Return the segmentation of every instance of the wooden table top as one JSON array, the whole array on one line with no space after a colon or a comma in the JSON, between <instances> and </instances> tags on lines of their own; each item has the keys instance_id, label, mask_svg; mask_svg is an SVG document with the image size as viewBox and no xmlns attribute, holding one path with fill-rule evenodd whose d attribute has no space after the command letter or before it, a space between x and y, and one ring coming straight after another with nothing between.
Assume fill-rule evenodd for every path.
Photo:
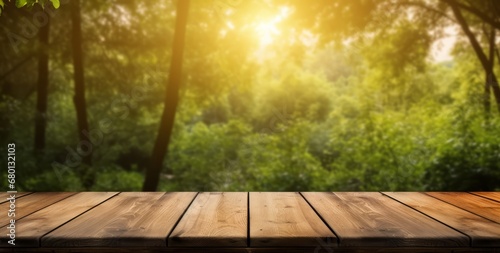
<instances>
[{"instance_id":1,"label":"wooden table top","mask_svg":"<svg viewBox=\"0 0 500 253\"><path fill-rule=\"evenodd\" d=\"M15 246L8 244L8 227L11 218L7 214L10 204L7 193L0 193L0 224L3 229L0 235L0 252L325 252L500 252L500 192L300 192L107 192L16 193L15 230Z\"/></svg>"}]
</instances>

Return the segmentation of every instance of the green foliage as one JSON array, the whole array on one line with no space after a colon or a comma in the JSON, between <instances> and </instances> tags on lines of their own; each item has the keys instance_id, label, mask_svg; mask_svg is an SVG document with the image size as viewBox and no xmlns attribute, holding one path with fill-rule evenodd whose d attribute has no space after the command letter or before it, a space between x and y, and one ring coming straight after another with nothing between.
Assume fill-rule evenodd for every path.
<instances>
[{"instance_id":1,"label":"green foliage","mask_svg":"<svg viewBox=\"0 0 500 253\"><path fill-rule=\"evenodd\" d=\"M63 178L58 177L58 174L53 171L46 171L44 172L37 172L37 176L29 178L22 180L23 184L22 189L25 190L48 191L83 191L84 189L79 178L77 174L72 172L65 174ZM25 176L19 178L26 178Z\"/></svg>"},{"instance_id":2,"label":"green foliage","mask_svg":"<svg viewBox=\"0 0 500 253\"><path fill-rule=\"evenodd\" d=\"M373 191L378 189L391 190L406 190L410 185L412 190L422 190L423 186L420 178L425 166L425 162L430 154L424 147L426 135L430 134L420 123L421 115L415 114L407 114L395 112L387 112L383 114L370 111L362 108L362 116L357 120L339 122L332 132L327 153L331 158L325 162L332 172L334 179L330 185L336 189ZM415 113L424 113L422 110Z\"/></svg>"},{"instance_id":3,"label":"green foliage","mask_svg":"<svg viewBox=\"0 0 500 253\"><path fill-rule=\"evenodd\" d=\"M270 79L264 87L259 90L259 94L256 95L261 98L256 101L259 106L254 116L257 126L261 128L272 127L278 121L285 121L298 118L312 120L310 121L320 122L326 119L331 108L331 101L328 95L333 92L332 87L323 79L317 76L292 69L286 72L284 76L277 80Z\"/></svg>"},{"instance_id":4,"label":"green foliage","mask_svg":"<svg viewBox=\"0 0 500 253\"><path fill-rule=\"evenodd\" d=\"M107 191L111 189L118 191L139 191L141 190L144 178L142 174L138 172L130 171L124 171L120 168L115 168L113 169L105 170L98 173L96 182L92 189L92 190L97 191Z\"/></svg>"},{"instance_id":5,"label":"green foliage","mask_svg":"<svg viewBox=\"0 0 500 253\"><path fill-rule=\"evenodd\" d=\"M47 2L51 2L52 6L56 9L58 9L60 6L60 0L15 0L15 6L18 8L26 7L30 7L30 8L37 4L38 4L44 8L47 3ZM0 0L0 15L1 15L4 8L5 4L4 0ZM10 1L12 0L8 0L6 1Z\"/></svg>"},{"instance_id":6,"label":"green foliage","mask_svg":"<svg viewBox=\"0 0 500 253\"><path fill-rule=\"evenodd\" d=\"M26 5L27 5L28 1L29 0L16 0L16 2L15 3L17 8L20 8ZM35 1L32 1L32 3L33 5Z\"/></svg>"},{"instance_id":7,"label":"green foliage","mask_svg":"<svg viewBox=\"0 0 500 253\"><path fill-rule=\"evenodd\" d=\"M239 158L238 153L245 145L240 138L251 133L249 127L245 124L239 121L231 121L226 124L213 124L208 126L201 122L180 131L170 148L170 152L167 163L174 177L173 183L177 185L177 188L183 188L191 190L241 189L244 189L244 184L240 184L245 180L244 168L240 167L230 167Z\"/></svg>"},{"instance_id":8,"label":"green foliage","mask_svg":"<svg viewBox=\"0 0 500 253\"><path fill-rule=\"evenodd\" d=\"M447 127L447 131L442 134L437 150L437 154L427 169L425 175L425 179L427 183L426 188L432 190L461 191L494 191L499 189L500 173L500 121L498 117L485 120L485 116L478 105L474 106L466 103L456 107L454 110Z\"/></svg>"},{"instance_id":9,"label":"green foliage","mask_svg":"<svg viewBox=\"0 0 500 253\"><path fill-rule=\"evenodd\" d=\"M50 0L51 4L52 2L53 7L57 9L58 8L60 7L60 0Z\"/></svg>"},{"instance_id":10,"label":"green foliage","mask_svg":"<svg viewBox=\"0 0 500 253\"><path fill-rule=\"evenodd\" d=\"M49 1L52 3L53 7L57 9L60 5L60 1L58 0L16 0L16 4L15 2L17 8L20 8L25 6L30 7L35 6L33 5L38 4L42 6L43 7L45 7L45 4Z\"/></svg>"},{"instance_id":11,"label":"green foliage","mask_svg":"<svg viewBox=\"0 0 500 253\"><path fill-rule=\"evenodd\" d=\"M45 7L45 4L49 1L52 3L53 7L57 9L60 5L60 1L58 0L15 0L15 4L17 8L21 8L25 6L30 7L35 6L33 5L38 4L42 6L43 7Z\"/></svg>"},{"instance_id":12,"label":"green foliage","mask_svg":"<svg viewBox=\"0 0 500 253\"><path fill-rule=\"evenodd\" d=\"M474 126L460 126L466 129L456 130L459 134L452 137L444 144L440 147L438 156L429 167L426 174L427 185L427 189L434 190L457 191L492 191L499 190L500 170L500 165L499 160L500 154L499 123L497 119L491 127L491 129L486 130L481 126L477 126L478 122L474 122ZM464 124L463 121L458 124Z\"/></svg>"},{"instance_id":13,"label":"green foliage","mask_svg":"<svg viewBox=\"0 0 500 253\"><path fill-rule=\"evenodd\" d=\"M290 126L283 129L270 136L262 135L253 137L254 145L246 150L248 154L247 162L250 164L249 169L253 179L249 188L259 191L295 191L326 190L324 186L327 174L316 157L311 154L309 150L309 143L314 125L307 121L301 121L290 123Z\"/></svg>"}]
</instances>

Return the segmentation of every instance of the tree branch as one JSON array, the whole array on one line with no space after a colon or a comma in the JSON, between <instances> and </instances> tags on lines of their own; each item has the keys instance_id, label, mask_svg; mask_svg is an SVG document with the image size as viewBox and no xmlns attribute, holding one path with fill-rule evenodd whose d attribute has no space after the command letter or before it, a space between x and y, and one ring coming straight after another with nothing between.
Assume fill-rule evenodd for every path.
<instances>
[{"instance_id":1,"label":"tree branch","mask_svg":"<svg viewBox=\"0 0 500 253\"><path fill-rule=\"evenodd\" d=\"M489 65L489 61L476 38L470 29L458 6L453 3L455 2L451 1L447 3L449 3L457 21L468 38L477 56L481 63L486 74L488 74ZM496 77L494 73L490 73L491 78L489 83L493 91L497 104L498 109L500 112L500 88L497 81Z\"/></svg>"},{"instance_id":2,"label":"tree branch","mask_svg":"<svg viewBox=\"0 0 500 253\"><path fill-rule=\"evenodd\" d=\"M451 21L455 22L455 20L446 14L446 13L432 7L421 2L407 1L399 1L398 0L397 5L403 5L419 7L435 13L440 15L440 16L445 18Z\"/></svg>"},{"instance_id":3,"label":"tree branch","mask_svg":"<svg viewBox=\"0 0 500 253\"><path fill-rule=\"evenodd\" d=\"M456 1L457 0L440 0L447 3L450 5L453 5L468 11L484 21L488 23L497 29L500 29L500 22L497 21L487 15L486 13L482 12L476 8L471 6L466 5Z\"/></svg>"}]
</instances>

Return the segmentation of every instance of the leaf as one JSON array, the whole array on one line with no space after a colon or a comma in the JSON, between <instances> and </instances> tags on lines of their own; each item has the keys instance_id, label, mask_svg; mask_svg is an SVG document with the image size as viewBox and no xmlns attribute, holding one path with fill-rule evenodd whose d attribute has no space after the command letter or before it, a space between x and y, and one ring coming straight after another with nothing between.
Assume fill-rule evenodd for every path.
<instances>
[{"instance_id":1,"label":"leaf","mask_svg":"<svg viewBox=\"0 0 500 253\"><path fill-rule=\"evenodd\" d=\"M2 0L0 0L0 16L2 13L2 11L4 7L4 1Z\"/></svg>"},{"instance_id":2,"label":"leaf","mask_svg":"<svg viewBox=\"0 0 500 253\"><path fill-rule=\"evenodd\" d=\"M60 0L50 0L52 3L53 7L57 9L58 8L60 7Z\"/></svg>"},{"instance_id":3,"label":"leaf","mask_svg":"<svg viewBox=\"0 0 500 253\"><path fill-rule=\"evenodd\" d=\"M20 8L26 5L27 4L27 0L16 0L16 3L15 4L17 8Z\"/></svg>"}]
</instances>

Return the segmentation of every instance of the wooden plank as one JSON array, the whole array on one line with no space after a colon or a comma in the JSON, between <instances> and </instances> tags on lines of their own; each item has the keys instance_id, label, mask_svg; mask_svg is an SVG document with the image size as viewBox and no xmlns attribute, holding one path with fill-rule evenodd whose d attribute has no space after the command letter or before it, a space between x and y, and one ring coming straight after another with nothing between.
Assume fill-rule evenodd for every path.
<instances>
[{"instance_id":1,"label":"wooden plank","mask_svg":"<svg viewBox=\"0 0 500 253\"><path fill-rule=\"evenodd\" d=\"M385 192L383 193L407 205L412 207L421 212L426 214L437 220L466 234L471 238L473 247L500 247L500 224L495 223L469 212L432 197L423 193L401 192Z\"/></svg>"},{"instance_id":2,"label":"wooden plank","mask_svg":"<svg viewBox=\"0 0 500 253\"><path fill-rule=\"evenodd\" d=\"M69 197L27 216L21 221L16 223L16 231L21 235L17 237L15 242L17 247L38 247L40 238L44 235L99 204L118 193L102 192L82 192ZM7 241L8 235L0 234L1 241L5 242L4 246L8 246Z\"/></svg>"},{"instance_id":3,"label":"wooden plank","mask_svg":"<svg viewBox=\"0 0 500 253\"><path fill-rule=\"evenodd\" d=\"M341 193L303 193L304 196L334 231L339 238L339 247L370 247L374 246L383 247L457 247L468 246L469 242L468 237L388 197L376 192L355 193L350 191Z\"/></svg>"},{"instance_id":4,"label":"wooden plank","mask_svg":"<svg viewBox=\"0 0 500 253\"><path fill-rule=\"evenodd\" d=\"M173 248L169 247L165 248L137 247L126 248L126 247L113 248L107 247L93 248L85 247L75 248L21 248L17 251L12 251L9 249L0 249L0 252L15 252L26 253L30 252L45 253L128 253L160 253L158 252L169 253L454 253L458 252L465 253L498 253L498 248L428 248L424 247L416 248L411 247L387 248L380 247L350 248L339 248L331 249L304 247L294 247L284 248L280 247L268 248L247 248L243 247L239 248L199 248L179 247Z\"/></svg>"},{"instance_id":5,"label":"wooden plank","mask_svg":"<svg viewBox=\"0 0 500 253\"><path fill-rule=\"evenodd\" d=\"M249 197L250 209L250 247L286 247L299 246L306 247L323 246L332 247L337 246L337 238L298 192L273 192L252 192Z\"/></svg>"},{"instance_id":6,"label":"wooden plank","mask_svg":"<svg viewBox=\"0 0 500 253\"><path fill-rule=\"evenodd\" d=\"M166 240L167 236L188 206L197 193L189 192L164 193L160 192L126 192L118 195L71 221L45 236L41 240L41 246L46 247L166 247Z\"/></svg>"},{"instance_id":7,"label":"wooden plank","mask_svg":"<svg viewBox=\"0 0 500 253\"><path fill-rule=\"evenodd\" d=\"M16 221L28 215L59 201L75 194L71 192L37 192L15 200L15 217ZM6 215L0 215L0 227L8 224L11 218ZM10 202L6 202L1 204L0 205L0 210L9 210Z\"/></svg>"},{"instance_id":8,"label":"wooden plank","mask_svg":"<svg viewBox=\"0 0 500 253\"><path fill-rule=\"evenodd\" d=\"M226 193L214 192L199 193L168 239L169 246L174 247L243 247L247 246L247 224L248 220L247 207L248 194L245 192L228 192Z\"/></svg>"},{"instance_id":9,"label":"wooden plank","mask_svg":"<svg viewBox=\"0 0 500 253\"><path fill-rule=\"evenodd\" d=\"M500 192L473 192L471 193L482 197L483 197L500 202Z\"/></svg>"},{"instance_id":10,"label":"wooden plank","mask_svg":"<svg viewBox=\"0 0 500 253\"><path fill-rule=\"evenodd\" d=\"M0 204L5 202L10 201L6 198L9 198L12 194L13 193L1 192L0 195ZM16 199L27 195L31 193L32 192L17 192L16 194L15 192Z\"/></svg>"},{"instance_id":11,"label":"wooden plank","mask_svg":"<svg viewBox=\"0 0 500 253\"><path fill-rule=\"evenodd\" d=\"M500 223L500 203L495 201L491 200L471 194L462 192L430 192L426 194L442 200L463 209L498 223Z\"/></svg>"}]
</instances>

